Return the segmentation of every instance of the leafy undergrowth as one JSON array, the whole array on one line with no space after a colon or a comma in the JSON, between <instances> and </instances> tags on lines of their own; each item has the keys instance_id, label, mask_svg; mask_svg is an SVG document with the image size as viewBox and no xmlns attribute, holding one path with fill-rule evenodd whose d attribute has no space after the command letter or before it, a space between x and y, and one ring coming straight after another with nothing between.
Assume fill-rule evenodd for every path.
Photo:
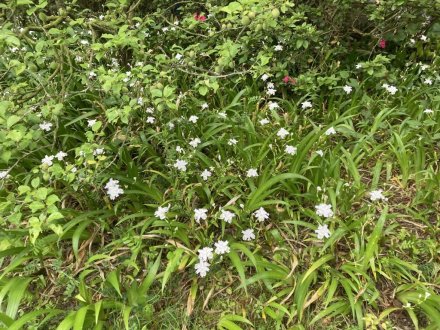
<instances>
[{"instance_id":1,"label":"leafy undergrowth","mask_svg":"<svg viewBox=\"0 0 440 330\"><path fill-rule=\"evenodd\" d=\"M164 1L72 1L10 0L0 4L0 188L0 329L440 329L440 99L438 7L430 1L295 1L274 0L208 1L204 3Z\"/></svg>"}]
</instances>

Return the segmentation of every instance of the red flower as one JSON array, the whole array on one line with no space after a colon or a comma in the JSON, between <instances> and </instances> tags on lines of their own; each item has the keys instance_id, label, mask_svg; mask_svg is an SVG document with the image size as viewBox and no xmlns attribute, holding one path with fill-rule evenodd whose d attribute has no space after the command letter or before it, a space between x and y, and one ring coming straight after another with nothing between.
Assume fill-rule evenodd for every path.
<instances>
[{"instance_id":1,"label":"red flower","mask_svg":"<svg viewBox=\"0 0 440 330\"><path fill-rule=\"evenodd\" d=\"M284 83L296 84L296 80L293 78L287 75L282 79Z\"/></svg>"},{"instance_id":2,"label":"red flower","mask_svg":"<svg viewBox=\"0 0 440 330\"><path fill-rule=\"evenodd\" d=\"M199 15L199 13L197 13L194 15L194 19L197 21L201 21L202 22L206 21L206 16L202 15Z\"/></svg>"},{"instance_id":3,"label":"red flower","mask_svg":"<svg viewBox=\"0 0 440 330\"><path fill-rule=\"evenodd\" d=\"M385 39L381 39L379 42L379 47L383 49L387 48L386 47L386 41Z\"/></svg>"}]
</instances>

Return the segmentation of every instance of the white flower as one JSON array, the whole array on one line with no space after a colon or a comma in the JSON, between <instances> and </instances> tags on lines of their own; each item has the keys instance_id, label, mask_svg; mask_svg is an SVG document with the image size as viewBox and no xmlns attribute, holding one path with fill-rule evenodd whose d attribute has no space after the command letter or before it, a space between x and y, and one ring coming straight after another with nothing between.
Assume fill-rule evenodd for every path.
<instances>
[{"instance_id":1,"label":"white flower","mask_svg":"<svg viewBox=\"0 0 440 330\"><path fill-rule=\"evenodd\" d=\"M266 74L263 74L261 77L262 80L265 81L270 77Z\"/></svg>"},{"instance_id":2,"label":"white flower","mask_svg":"<svg viewBox=\"0 0 440 330\"><path fill-rule=\"evenodd\" d=\"M248 170L246 176L249 178L254 177L258 177L258 174L256 169L252 168Z\"/></svg>"},{"instance_id":3,"label":"white flower","mask_svg":"<svg viewBox=\"0 0 440 330\"><path fill-rule=\"evenodd\" d=\"M312 108L312 103L309 101L305 101L301 103L302 110L303 109Z\"/></svg>"},{"instance_id":4,"label":"white flower","mask_svg":"<svg viewBox=\"0 0 440 330\"><path fill-rule=\"evenodd\" d=\"M196 123L198 120L199 119L198 116L192 115L191 117L190 115L189 121L193 123Z\"/></svg>"},{"instance_id":5,"label":"white flower","mask_svg":"<svg viewBox=\"0 0 440 330\"><path fill-rule=\"evenodd\" d=\"M394 95L398 90L395 86L391 86L387 89L390 94Z\"/></svg>"},{"instance_id":6,"label":"white flower","mask_svg":"<svg viewBox=\"0 0 440 330\"><path fill-rule=\"evenodd\" d=\"M9 171L5 170L7 171L0 171L0 179L4 179L8 177L9 175L8 176Z\"/></svg>"},{"instance_id":7,"label":"white flower","mask_svg":"<svg viewBox=\"0 0 440 330\"><path fill-rule=\"evenodd\" d=\"M154 108L150 107L148 107L145 109L146 113L152 114L153 112L154 114Z\"/></svg>"},{"instance_id":8,"label":"white flower","mask_svg":"<svg viewBox=\"0 0 440 330\"><path fill-rule=\"evenodd\" d=\"M207 262L211 260L212 260L213 256L213 248L209 247L205 247L203 248L198 250L199 257L199 261Z\"/></svg>"},{"instance_id":9,"label":"white flower","mask_svg":"<svg viewBox=\"0 0 440 330\"><path fill-rule=\"evenodd\" d=\"M45 131L50 131L53 125L52 123L48 122L44 122L39 125L40 129L41 129Z\"/></svg>"},{"instance_id":10,"label":"white flower","mask_svg":"<svg viewBox=\"0 0 440 330\"><path fill-rule=\"evenodd\" d=\"M343 90L347 93L345 94L349 94L351 93L353 88L351 87L353 86L345 85L343 88Z\"/></svg>"},{"instance_id":11,"label":"white flower","mask_svg":"<svg viewBox=\"0 0 440 330\"><path fill-rule=\"evenodd\" d=\"M272 110L279 108L279 104L276 102L274 102L270 101L268 105L269 109Z\"/></svg>"},{"instance_id":12,"label":"white flower","mask_svg":"<svg viewBox=\"0 0 440 330\"><path fill-rule=\"evenodd\" d=\"M168 124L169 129L171 129L171 130L175 127L174 123L170 122Z\"/></svg>"},{"instance_id":13,"label":"white flower","mask_svg":"<svg viewBox=\"0 0 440 330\"><path fill-rule=\"evenodd\" d=\"M320 216L327 218L332 217L334 214L332 210L332 206L330 204L326 204L322 203L320 204L315 206L316 212L317 215Z\"/></svg>"},{"instance_id":14,"label":"white flower","mask_svg":"<svg viewBox=\"0 0 440 330\"><path fill-rule=\"evenodd\" d=\"M236 145L238 141L234 138L232 138L228 140L228 145Z\"/></svg>"},{"instance_id":15,"label":"white flower","mask_svg":"<svg viewBox=\"0 0 440 330\"><path fill-rule=\"evenodd\" d=\"M54 157L53 155L51 156L46 155L42 160L41 163L44 165L51 166L53 165L53 161Z\"/></svg>"},{"instance_id":16,"label":"white flower","mask_svg":"<svg viewBox=\"0 0 440 330\"><path fill-rule=\"evenodd\" d=\"M102 148L98 148L94 150L93 153L94 156L100 155L104 154L104 149Z\"/></svg>"},{"instance_id":17,"label":"white flower","mask_svg":"<svg viewBox=\"0 0 440 330\"><path fill-rule=\"evenodd\" d=\"M62 161L64 157L68 156L66 155L68 154L62 151L60 151L54 156L60 161Z\"/></svg>"},{"instance_id":18,"label":"white flower","mask_svg":"<svg viewBox=\"0 0 440 330\"><path fill-rule=\"evenodd\" d=\"M420 38L420 40L425 41L427 41L427 36L423 35L421 35Z\"/></svg>"},{"instance_id":19,"label":"white flower","mask_svg":"<svg viewBox=\"0 0 440 330\"><path fill-rule=\"evenodd\" d=\"M208 102L207 104L206 102L202 104L201 107L202 109L206 109L209 108Z\"/></svg>"},{"instance_id":20,"label":"white flower","mask_svg":"<svg viewBox=\"0 0 440 330\"><path fill-rule=\"evenodd\" d=\"M201 142L200 138L195 138L193 139L188 143L194 148L196 148Z\"/></svg>"},{"instance_id":21,"label":"white flower","mask_svg":"<svg viewBox=\"0 0 440 330\"><path fill-rule=\"evenodd\" d=\"M262 119L258 122L263 126L267 124L271 122L266 118L263 119Z\"/></svg>"},{"instance_id":22,"label":"white flower","mask_svg":"<svg viewBox=\"0 0 440 330\"><path fill-rule=\"evenodd\" d=\"M289 155L295 155L297 152L297 148L293 146L290 145L286 145L285 150L285 152Z\"/></svg>"},{"instance_id":23,"label":"white flower","mask_svg":"<svg viewBox=\"0 0 440 330\"><path fill-rule=\"evenodd\" d=\"M267 95L272 95L272 96L276 94L276 89L273 88L269 88L266 92Z\"/></svg>"},{"instance_id":24,"label":"white flower","mask_svg":"<svg viewBox=\"0 0 440 330\"><path fill-rule=\"evenodd\" d=\"M175 168L181 171L185 172L187 168L187 164L188 164L186 161L182 160L177 160L174 165Z\"/></svg>"},{"instance_id":25,"label":"white flower","mask_svg":"<svg viewBox=\"0 0 440 330\"><path fill-rule=\"evenodd\" d=\"M200 223L200 220L206 220L207 218L207 212L208 210L204 208L200 208L202 209L195 209L194 212L194 217L196 222L199 223Z\"/></svg>"},{"instance_id":26,"label":"white flower","mask_svg":"<svg viewBox=\"0 0 440 330\"><path fill-rule=\"evenodd\" d=\"M382 189L378 189L378 190L371 191L369 194L370 196L370 200L372 201L376 201L380 200L387 201L387 198L382 194L383 190Z\"/></svg>"},{"instance_id":27,"label":"white flower","mask_svg":"<svg viewBox=\"0 0 440 330\"><path fill-rule=\"evenodd\" d=\"M138 97L137 102L138 105L143 105L143 98L142 97Z\"/></svg>"},{"instance_id":28,"label":"white flower","mask_svg":"<svg viewBox=\"0 0 440 330\"><path fill-rule=\"evenodd\" d=\"M159 208L155 211L154 216L157 217L162 220L166 219L166 214L169 210L170 208L170 204L167 205L169 206L163 207L157 207Z\"/></svg>"},{"instance_id":29,"label":"white flower","mask_svg":"<svg viewBox=\"0 0 440 330\"><path fill-rule=\"evenodd\" d=\"M236 216L235 215L234 213L227 210L222 209L221 212L220 216L219 218L224 221L228 223L232 223L232 219Z\"/></svg>"},{"instance_id":30,"label":"white flower","mask_svg":"<svg viewBox=\"0 0 440 330\"><path fill-rule=\"evenodd\" d=\"M253 213L254 217L260 222L264 222L265 220L269 219L269 213L262 207L261 206L258 210Z\"/></svg>"},{"instance_id":31,"label":"white flower","mask_svg":"<svg viewBox=\"0 0 440 330\"><path fill-rule=\"evenodd\" d=\"M214 244L215 246L215 253L220 255L231 252L230 251L230 247L228 245L228 241L222 241L220 240Z\"/></svg>"},{"instance_id":32,"label":"white flower","mask_svg":"<svg viewBox=\"0 0 440 330\"><path fill-rule=\"evenodd\" d=\"M322 150L317 150L316 152L319 156L323 157L324 153Z\"/></svg>"},{"instance_id":33,"label":"white flower","mask_svg":"<svg viewBox=\"0 0 440 330\"><path fill-rule=\"evenodd\" d=\"M119 181L111 178L107 183L105 186L105 189L107 189L107 194L108 194L110 199L113 200L115 199L124 192L123 189L121 189L119 185Z\"/></svg>"},{"instance_id":34,"label":"white flower","mask_svg":"<svg viewBox=\"0 0 440 330\"><path fill-rule=\"evenodd\" d=\"M334 127L330 127L330 128L326 130L325 135L329 136L330 135L336 134L336 129L335 131Z\"/></svg>"},{"instance_id":35,"label":"white flower","mask_svg":"<svg viewBox=\"0 0 440 330\"><path fill-rule=\"evenodd\" d=\"M88 125L88 127L92 127L97 121L96 119L91 119L87 121Z\"/></svg>"},{"instance_id":36,"label":"white flower","mask_svg":"<svg viewBox=\"0 0 440 330\"><path fill-rule=\"evenodd\" d=\"M255 235L253 229L245 229L247 230L243 230L242 233L243 237L241 238L245 241L249 241L255 239Z\"/></svg>"},{"instance_id":37,"label":"white flower","mask_svg":"<svg viewBox=\"0 0 440 330\"><path fill-rule=\"evenodd\" d=\"M432 80L430 79L426 79L425 78L424 83L428 85L432 85Z\"/></svg>"},{"instance_id":38,"label":"white flower","mask_svg":"<svg viewBox=\"0 0 440 330\"><path fill-rule=\"evenodd\" d=\"M283 50L283 46L279 44L275 46L274 49L276 51L282 51Z\"/></svg>"},{"instance_id":39,"label":"white flower","mask_svg":"<svg viewBox=\"0 0 440 330\"><path fill-rule=\"evenodd\" d=\"M273 89L275 86L273 82L269 82L268 84L267 82L267 88L269 89Z\"/></svg>"},{"instance_id":40,"label":"white flower","mask_svg":"<svg viewBox=\"0 0 440 330\"><path fill-rule=\"evenodd\" d=\"M331 233L329 230L328 226L325 224L323 225L319 225L316 231L314 232L317 234L317 238L319 239L328 238L330 237Z\"/></svg>"},{"instance_id":41,"label":"white flower","mask_svg":"<svg viewBox=\"0 0 440 330\"><path fill-rule=\"evenodd\" d=\"M386 89L390 94L394 95L398 90L395 86L391 85L385 83L381 86Z\"/></svg>"},{"instance_id":42,"label":"white flower","mask_svg":"<svg viewBox=\"0 0 440 330\"><path fill-rule=\"evenodd\" d=\"M357 63L359 64L356 64L355 68L358 69L362 68L362 64L361 63Z\"/></svg>"},{"instance_id":43,"label":"white flower","mask_svg":"<svg viewBox=\"0 0 440 330\"><path fill-rule=\"evenodd\" d=\"M212 174L209 170L205 169L201 174L202 177L204 181L208 180L208 178L212 176Z\"/></svg>"},{"instance_id":44,"label":"white flower","mask_svg":"<svg viewBox=\"0 0 440 330\"><path fill-rule=\"evenodd\" d=\"M148 116L146 122L152 124L155 122L155 118L151 116Z\"/></svg>"},{"instance_id":45,"label":"white flower","mask_svg":"<svg viewBox=\"0 0 440 330\"><path fill-rule=\"evenodd\" d=\"M176 146L176 150L175 148L176 152L180 153L184 153L184 149L182 147L178 146Z\"/></svg>"},{"instance_id":46,"label":"white flower","mask_svg":"<svg viewBox=\"0 0 440 330\"><path fill-rule=\"evenodd\" d=\"M94 71L90 71L88 75L89 79L92 79L96 77L97 75Z\"/></svg>"},{"instance_id":47,"label":"white flower","mask_svg":"<svg viewBox=\"0 0 440 330\"><path fill-rule=\"evenodd\" d=\"M282 128L278 130L277 135L280 139L284 139L285 138L290 134L285 128Z\"/></svg>"},{"instance_id":48,"label":"white flower","mask_svg":"<svg viewBox=\"0 0 440 330\"><path fill-rule=\"evenodd\" d=\"M77 168L76 167L72 167L71 171L72 173L76 173L77 172Z\"/></svg>"},{"instance_id":49,"label":"white flower","mask_svg":"<svg viewBox=\"0 0 440 330\"><path fill-rule=\"evenodd\" d=\"M423 112L427 114L432 114L434 111L431 109L425 109Z\"/></svg>"},{"instance_id":50,"label":"white flower","mask_svg":"<svg viewBox=\"0 0 440 330\"><path fill-rule=\"evenodd\" d=\"M197 274L201 277L205 277L206 276L208 271L209 271L210 264L207 262L203 261L199 261L199 263L195 264L195 268L196 274Z\"/></svg>"},{"instance_id":51,"label":"white flower","mask_svg":"<svg viewBox=\"0 0 440 330\"><path fill-rule=\"evenodd\" d=\"M183 57L183 55L179 53L178 54L177 53L175 57L177 60L181 60Z\"/></svg>"},{"instance_id":52,"label":"white flower","mask_svg":"<svg viewBox=\"0 0 440 330\"><path fill-rule=\"evenodd\" d=\"M227 114L224 112L220 112L218 113L219 117L223 118L227 118Z\"/></svg>"}]
</instances>

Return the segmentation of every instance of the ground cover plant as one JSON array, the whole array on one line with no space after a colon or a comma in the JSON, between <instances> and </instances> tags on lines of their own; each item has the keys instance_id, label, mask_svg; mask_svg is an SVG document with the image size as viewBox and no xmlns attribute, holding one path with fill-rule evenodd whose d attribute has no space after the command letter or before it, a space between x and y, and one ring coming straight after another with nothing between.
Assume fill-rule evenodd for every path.
<instances>
[{"instance_id":1,"label":"ground cover plant","mask_svg":"<svg viewBox=\"0 0 440 330\"><path fill-rule=\"evenodd\" d=\"M435 0L329 0L303 1L271 0L208 1L134 0L7 0L0 2L0 329L440 329L440 81L439 70L440 3Z\"/></svg>"}]
</instances>

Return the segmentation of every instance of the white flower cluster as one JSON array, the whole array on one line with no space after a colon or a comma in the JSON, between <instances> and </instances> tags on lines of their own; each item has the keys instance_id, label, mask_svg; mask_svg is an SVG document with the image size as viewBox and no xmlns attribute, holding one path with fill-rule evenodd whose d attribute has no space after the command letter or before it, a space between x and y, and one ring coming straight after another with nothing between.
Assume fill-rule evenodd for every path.
<instances>
[{"instance_id":1,"label":"white flower cluster","mask_svg":"<svg viewBox=\"0 0 440 330\"><path fill-rule=\"evenodd\" d=\"M384 88L392 95L396 94L397 90L398 91L397 87L396 87L392 85L390 85L386 83L385 83L381 86Z\"/></svg>"},{"instance_id":2,"label":"white flower cluster","mask_svg":"<svg viewBox=\"0 0 440 330\"><path fill-rule=\"evenodd\" d=\"M2 170L4 171L0 171L0 179L4 179L8 177L9 177L9 171L7 170Z\"/></svg>"},{"instance_id":3,"label":"white flower cluster","mask_svg":"<svg viewBox=\"0 0 440 330\"><path fill-rule=\"evenodd\" d=\"M168 206L162 207L158 207L154 214L155 216L156 217L162 220L166 219L166 215L169 211L170 207L170 203Z\"/></svg>"},{"instance_id":4,"label":"white flower cluster","mask_svg":"<svg viewBox=\"0 0 440 330\"><path fill-rule=\"evenodd\" d=\"M59 151L57 154L53 155L45 155L45 156L41 161L42 165L45 165L49 167L53 165L53 162L54 158L55 158L60 161L64 160L64 159L67 155L68 154L62 151Z\"/></svg>"},{"instance_id":5,"label":"white flower cluster","mask_svg":"<svg viewBox=\"0 0 440 330\"><path fill-rule=\"evenodd\" d=\"M107 183L105 186L105 190L106 189L110 199L113 200L114 200L119 196L124 193L124 190L120 187L119 182L119 180L115 180L111 178Z\"/></svg>"},{"instance_id":6,"label":"white flower cluster","mask_svg":"<svg viewBox=\"0 0 440 330\"><path fill-rule=\"evenodd\" d=\"M39 125L40 129L44 131L50 131L53 125L52 123L48 122L44 122L40 124Z\"/></svg>"},{"instance_id":7,"label":"white flower cluster","mask_svg":"<svg viewBox=\"0 0 440 330\"><path fill-rule=\"evenodd\" d=\"M220 240L214 244L215 250L210 247L205 247L198 250L199 262L195 264L195 272L201 277L205 277L209 271L210 265L210 261L214 258L214 254L221 255L226 254L230 252L229 242Z\"/></svg>"},{"instance_id":8,"label":"white flower cluster","mask_svg":"<svg viewBox=\"0 0 440 330\"><path fill-rule=\"evenodd\" d=\"M373 201L377 201L381 200L386 201L389 199L383 195L383 191L382 189L378 189L378 190L371 191L369 195L370 195L370 200Z\"/></svg>"},{"instance_id":9,"label":"white flower cluster","mask_svg":"<svg viewBox=\"0 0 440 330\"><path fill-rule=\"evenodd\" d=\"M325 218L329 218L333 216L334 214L332 210L332 206L329 204L322 203L315 206L316 212L317 215Z\"/></svg>"},{"instance_id":10,"label":"white flower cluster","mask_svg":"<svg viewBox=\"0 0 440 330\"><path fill-rule=\"evenodd\" d=\"M260 223L265 221L265 220L269 219L269 213L262 207L261 206L258 210L253 213L254 216Z\"/></svg>"},{"instance_id":11,"label":"white flower cluster","mask_svg":"<svg viewBox=\"0 0 440 330\"><path fill-rule=\"evenodd\" d=\"M316 231L314 232L317 234L317 238L319 239L328 238L330 237L331 233L327 225L325 224L323 225L319 225Z\"/></svg>"},{"instance_id":12,"label":"white flower cluster","mask_svg":"<svg viewBox=\"0 0 440 330\"><path fill-rule=\"evenodd\" d=\"M207 214L208 210L204 208L199 208L201 209L195 209L194 212L194 218L197 223L200 223L200 220L206 220L207 218Z\"/></svg>"}]
</instances>

